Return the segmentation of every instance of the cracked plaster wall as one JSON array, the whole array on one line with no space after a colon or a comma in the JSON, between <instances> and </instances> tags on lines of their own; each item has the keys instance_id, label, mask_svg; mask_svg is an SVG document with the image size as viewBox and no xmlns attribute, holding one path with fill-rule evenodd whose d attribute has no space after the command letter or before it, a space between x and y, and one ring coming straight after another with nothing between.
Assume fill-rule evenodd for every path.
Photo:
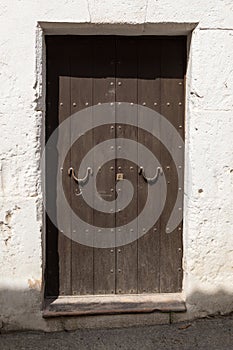
<instances>
[{"instance_id":1,"label":"cracked plaster wall","mask_svg":"<svg viewBox=\"0 0 233 350\"><path fill-rule=\"evenodd\" d=\"M173 315L173 321L216 313L227 313L233 311L232 295L233 291L233 64L233 2L229 0L216 0L212 1L170 0L56 0L45 1L17 0L13 1L3 0L0 5L0 85L1 89L0 102L0 256L0 329L32 329L55 330L89 326L104 325L104 316L97 321L92 317L75 320L63 320L45 321L41 316L42 244L42 211L39 164L41 150L44 110L42 48L43 39L42 34L54 29L54 33L66 34L79 23L77 32L88 32L89 28L97 28L100 34L106 24L109 32L120 33L122 27L125 33L138 34L145 34L148 28L158 28L156 34L166 34L166 27L171 35L181 28L185 33L189 23L197 23L193 32L190 45L187 77L186 116L186 157L184 251L184 294L187 300L188 313L181 315ZM129 315L108 319L108 325L126 325L132 323ZM155 316L134 316L134 322L150 323L157 322ZM159 319L164 322L170 321L166 315Z\"/></svg>"}]
</instances>

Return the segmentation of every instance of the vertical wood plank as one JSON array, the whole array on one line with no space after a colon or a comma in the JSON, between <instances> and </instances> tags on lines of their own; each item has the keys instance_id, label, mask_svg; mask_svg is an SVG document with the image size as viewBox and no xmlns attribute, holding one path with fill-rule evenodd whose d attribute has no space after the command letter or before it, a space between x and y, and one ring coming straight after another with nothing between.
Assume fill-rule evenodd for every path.
<instances>
[{"instance_id":1,"label":"vertical wood plank","mask_svg":"<svg viewBox=\"0 0 233 350\"><path fill-rule=\"evenodd\" d=\"M177 193L178 189L177 174L174 163L169 153L163 152L162 156L165 167L165 173L168 189L165 209L161 217L161 234L160 239L161 243L160 260L160 292L177 292L181 290L182 284L182 225L171 233L166 233L166 225L176 200ZM185 69L185 43L184 38L171 38L163 40L161 52L161 114L169 120L178 131L184 129L184 93L183 88ZM180 164L183 168L179 171L183 172L184 166L184 149L180 154ZM180 203L181 210L183 210L183 203Z\"/></svg>"},{"instance_id":2,"label":"vertical wood plank","mask_svg":"<svg viewBox=\"0 0 233 350\"><path fill-rule=\"evenodd\" d=\"M112 37L96 37L94 44L94 68L93 105L107 103L115 102L115 39ZM111 207L111 203L115 198L115 159L114 159L104 164L99 170L97 178L97 189L103 200L109 201L109 209L112 207L113 212L105 213L95 210L94 211L94 224L97 228L96 231L96 235L100 234L101 227L105 227L115 231L115 206ZM115 293L115 248L94 248L94 294L111 294ZM96 145L108 139L115 138L115 124L108 124L94 129L94 144ZM101 156L94 152L95 163L101 160Z\"/></svg>"},{"instance_id":3,"label":"vertical wood plank","mask_svg":"<svg viewBox=\"0 0 233 350\"><path fill-rule=\"evenodd\" d=\"M71 62L71 110L72 114L81 110L92 104L93 97L92 93L93 81L93 48L92 41L84 37L79 37L73 41ZM93 247L84 246L72 240L72 295L81 294L93 294ZM82 160L85 155L93 146L93 132L88 132L73 145L71 151L71 165L77 173ZM85 221L91 225L93 222L93 209L87 205L82 196L78 196L77 194L80 190L76 182L72 181L71 191L72 209ZM82 177L86 174L79 173L78 177Z\"/></svg>"},{"instance_id":4,"label":"vertical wood plank","mask_svg":"<svg viewBox=\"0 0 233 350\"><path fill-rule=\"evenodd\" d=\"M59 232L58 244L59 258L60 289L60 295L69 295L71 292L71 240L65 235L63 233ZM66 76L67 72L67 65L69 68L69 56L66 63L62 68L64 69L59 78L59 124L63 122L67 118L69 118L70 114L70 75ZM57 214L60 215L62 213L66 215L66 220L64 220L65 225L65 229L68 233L71 230L70 213L61 208L61 212ZM66 176L62 176L63 180L63 188L68 197L70 198L70 179ZM70 135L70 128L63 137L64 137L63 144L69 143ZM70 153L66 158L63 165L63 169L67 169L70 159ZM63 103L63 106L60 104Z\"/></svg>"},{"instance_id":5,"label":"vertical wood plank","mask_svg":"<svg viewBox=\"0 0 233 350\"><path fill-rule=\"evenodd\" d=\"M138 103L158 112L160 108L160 40L146 37L138 40ZM138 293L150 293L159 292L159 262L159 242L160 222L159 221L143 236L138 240ZM138 129L138 142L146 146L157 158L160 162L160 142L147 132L141 129ZM146 186L150 192L150 184L147 184L140 175L138 178L138 214L143 210L147 196ZM147 164L147 168L145 170L148 177L153 177L156 170L151 164ZM152 122L150 126L151 132L157 126ZM142 163L140 152L138 154L138 165ZM155 184L154 186L159 186L159 184ZM140 223L139 221L138 227L140 227Z\"/></svg>"},{"instance_id":6,"label":"vertical wood plank","mask_svg":"<svg viewBox=\"0 0 233 350\"><path fill-rule=\"evenodd\" d=\"M117 59L116 74L116 102L122 102L137 103L137 47L135 38L121 37L116 40ZM137 287L138 259L138 242L134 240L134 242L118 248L116 258L116 293L137 293L138 289ZM117 154L116 171L124 173L124 178L128 179L132 184L134 188L134 196L128 208L116 213L116 230L120 230L118 227L128 223L132 218L137 216L137 168L134 163L133 168L131 171L129 162L120 159L120 154L124 159L124 153L127 154L127 149L121 151L117 150ZM116 136L122 138L129 138L137 141L137 129L130 126L122 125L118 123L117 113L116 115L117 129ZM134 118L138 118L136 114ZM124 232L126 235L130 233Z\"/></svg>"}]
</instances>

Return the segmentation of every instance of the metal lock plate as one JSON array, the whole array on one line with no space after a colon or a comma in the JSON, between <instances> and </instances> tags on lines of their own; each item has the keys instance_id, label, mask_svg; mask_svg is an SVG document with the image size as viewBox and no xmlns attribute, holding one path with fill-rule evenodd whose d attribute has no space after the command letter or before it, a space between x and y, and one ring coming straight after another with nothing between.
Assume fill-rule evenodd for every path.
<instances>
[{"instance_id":1,"label":"metal lock plate","mask_svg":"<svg viewBox=\"0 0 233 350\"><path fill-rule=\"evenodd\" d=\"M124 174L122 173L117 173L116 180L119 181L124 179Z\"/></svg>"}]
</instances>

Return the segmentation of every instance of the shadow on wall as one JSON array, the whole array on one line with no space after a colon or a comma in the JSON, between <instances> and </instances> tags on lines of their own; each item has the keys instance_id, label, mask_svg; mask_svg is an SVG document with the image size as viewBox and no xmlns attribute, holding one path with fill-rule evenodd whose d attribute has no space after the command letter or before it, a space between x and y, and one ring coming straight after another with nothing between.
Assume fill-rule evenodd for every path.
<instances>
[{"instance_id":1,"label":"shadow on wall","mask_svg":"<svg viewBox=\"0 0 233 350\"><path fill-rule=\"evenodd\" d=\"M204 293L200 291L195 291L186 298L187 311L179 313L164 313L158 312L133 314L108 315L69 317L60 317L48 319L44 319L42 315L42 297L41 292L37 289L31 288L27 290L18 290L4 289L0 290L0 333L17 330L31 330L52 331L73 330L83 328L108 328L134 326L158 324L165 324L194 319L208 316L229 314L233 312L233 294L220 289L216 293L212 294Z\"/></svg>"}]
</instances>

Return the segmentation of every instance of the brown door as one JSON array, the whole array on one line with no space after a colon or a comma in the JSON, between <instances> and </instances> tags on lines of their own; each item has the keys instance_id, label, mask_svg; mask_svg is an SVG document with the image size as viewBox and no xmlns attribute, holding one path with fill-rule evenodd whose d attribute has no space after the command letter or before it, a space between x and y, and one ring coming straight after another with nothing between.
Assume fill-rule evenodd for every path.
<instances>
[{"instance_id":1,"label":"brown door","mask_svg":"<svg viewBox=\"0 0 233 350\"><path fill-rule=\"evenodd\" d=\"M135 113L134 125L124 124L117 111L116 103L126 103L133 108L142 106L158 113L168 120L177 133L183 138L184 132L184 79L186 63L186 37L143 37L89 36L81 37L48 36L46 40L47 50L47 92L46 135L47 141L54 130L65 120L76 113L92 106L100 106L106 103L112 104L114 109L114 121L96 126L94 112L92 117L93 128L82 135L71 145L72 131L72 122L64 136L64 145L70 142L69 151L66 155L62 170L57 168L59 155L55 156L53 162L47 162L47 173L55 175L60 173L66 198L73 212L89 225L95 227L97 236L103 228L107 228L117 236L119 230L133 220L137 221L138 237L126 245L102 248L81 244L72 237L74 225L73 216L65 211L56 215L64 215L65 229L69 234L56 228L55 224L47 215L46 222L46 266L45 275L47 296L98 294L129 294L179 292L182 287L182 221L172 232L168 232L167 223L175 204L178 192L184 190L178 181L177 168L171 152L172 147L178 147L169 132L170 149L158 138L137 125L139 113ZM145 207L151 186L160 186L159 181L152 184L146 180L146 169L140 172L140 152L137 145L135 149L137 159L131 160L126 158L127 150L122 150L116 141L122 139L128 139L144 146L152 152L161 165L167 189L164 207L157 221L144 233L140 216ZM68 175L68 168L73 167L75 175L80 177L78 171L83 158L94 148L89 168L96 171L96 188L101 198L110 204L108 212L95 209L94 186L93 191L92 205L87 204L82 194L86 185L80 185L73 177ZM122 179L129 180L133 187L133 195L129 204L124 208L111 207L111 202L115 204ZM95 151L95 147L110 140L115 142L113 147L114 157L95 169L99 155ZM47 185L47 197L50 205L56 206L56 183ZM180 144L179 171L183 174L183 144ZM182 212L182 201L177 209ZM150 177L157 169L152 167ZM130 235L126 228L122 234ZM131 113L129 107L125 112Z\"/></svg>"}]
</instances>

